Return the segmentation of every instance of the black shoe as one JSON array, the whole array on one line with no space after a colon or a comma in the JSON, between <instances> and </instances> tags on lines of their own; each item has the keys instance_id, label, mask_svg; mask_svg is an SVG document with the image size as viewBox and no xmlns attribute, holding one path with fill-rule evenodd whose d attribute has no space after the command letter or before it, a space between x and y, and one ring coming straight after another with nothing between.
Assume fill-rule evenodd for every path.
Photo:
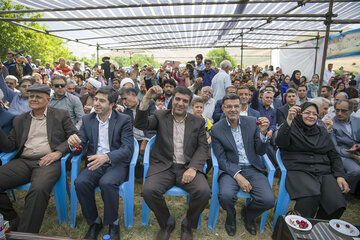
<instances>
[{"instance_id":1,"label":"black shoe","mask_svg":"<svg viewBox=\"0 0 360 240\"><path fill-rule=\"evenodd\" d=\"M256 224L254 220L250 221L247 221L246 212L245 206L241 211L241 214L243 218L245 225L246 230L252 235L256 235L257 234L257 230L256 230L257 228Z\"/></svg>"},{"instance_id":2,"label":"black shoe","mask_svg":"<svg viewBox=\"0 0 360 240\"><path fill-rule=\"evenodd\" d=\"M165 228L161 228L157 234L156 239L157 240L168 240L170 237L171 232L174 230L175 226L175 220L173 216L170 216L168 220L168 222Z\"/></svg>"},{"instance_id":3,"label":"black shoe","mask_svg":"<svg viewBox=\"0 0 360 240\"><path fill-rule=\"evenodd\" d=\"M189 226L187 219L184 219L181 225L181 235L180 239L183 240L193 240L193 235L192 231L191 226Z\"/></svg>"},{"instance_id":4,"label":"black shoe","mask_svg":"<svg viewBox=\"0 0 360 240\"><path fill-rule=\"evenodd\" d=\"M87 239L94 239L96 240L103 226L102 223L98 224L99 223L96 223L92 224L89 228L89 229L84 238Z\"/></svg>"},{"instance_id":5,"label":"black shoe","mask_svg":"<svg viewBox=\"0 0 360 240\"><path fill-rule=\"evenodd\" d=\"M236 233L236 213L235 211L233 216L230 216L228 213L227 216L225 224L225 229L228 235L230 236L234 236Z\"/></svg>"},{"instance_id":6,"label":"black shoe","mask_svg":"<svg viewBox=\"0 0 360 240\"><path fill-rule=\"evenodd\" d=\"M109 227L109 231L110 239L113 240L120 240L120 228L118 224L114 225L116 224L110 224Z\"/></svg>"}]
</instances>

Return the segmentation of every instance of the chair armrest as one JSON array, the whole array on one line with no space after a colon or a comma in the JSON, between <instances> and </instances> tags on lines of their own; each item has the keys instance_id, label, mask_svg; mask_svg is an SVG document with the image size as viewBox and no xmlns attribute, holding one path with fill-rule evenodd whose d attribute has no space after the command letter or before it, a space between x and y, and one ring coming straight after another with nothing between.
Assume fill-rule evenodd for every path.
<instances>
[{"instance_id":1,"label":"chair armrest","mask_svg":"<svg viewBox=\"0 0 360 240\"><path fill-rule=\"evenodd\" d=\"M136 139L134 138L133 140L134 144L134 148L130 164L129 169L129 176L128 178L130 182L130 179L133 183L134 182L135 170L135 166L136 166L139 154L139 145Z\"/></svg>"},{"instance_id":2,"label":"chair armrest","mask_svg":"<svg viewBox=\"0 0 360 240\"><path fill-rule=\"evenodd\" d=\"M218 161L214 153L212 147L211 149L211 155L213 167L213 174L212 183L213 181L212 185L214 186L218 184L218 178L219 170Z\"/></svg>"},{"instance_id":3,"label":"chair armrest","mask_svg":"<svg viewBox=\"0 0 360 240\"><path fill-rule=\"evenodd\" d=\"M15 155L17 151L17 150L14 151L9 153L5 153L2 157L1 155L1 159L2 165L3 165L7 164Z\"/></svg>"},{"instance_id":4,"label":"chair armrest","mask_svg":"<svg viewBox=\"0 0 360 240\"><path fill-rule=\"evenodd\" d=\"M272 171L274 172L275 170L275 168L268 157L267 154L262 155L261 157L263 160L265 165L269 172Z\"/></svg>"},{"instance_id":5,"label":"chair armrest","mask_svg":"<svg viewBox=\"0 0 360 240\"><path fill-rule=\"evenodd\" d=\"M149 166L150 155L150 151L155 141L156 135L152 137L148 142L145 149L143 161L144 168L143 183L145 183L146 176Z\"/></svg>"},{"instance_id":6,"label":"chair armrest","mask_svg":"<svg viewBox=\"0 0 360 240\"><path fill-rule=\"evenodd\" d=\"M279 167L281 171L281 177L285 176L284 177L285 179L287 172L287 171L282 161L280 153L280 152L279 148L276 153L276 160Z\"/></svg>"},{"instance_id":7,"label":"chair armrest","mask_svg":"<svg viewBox=\"0 0 360 240\"><path fill-rule=\"evenodd\" d=\"M87 146L86 146L79 155L73 155L71 161L71 179L74 180L78 175L80 171L80 168L81 160L87 149Z\"/></svg>"}]
</instances>

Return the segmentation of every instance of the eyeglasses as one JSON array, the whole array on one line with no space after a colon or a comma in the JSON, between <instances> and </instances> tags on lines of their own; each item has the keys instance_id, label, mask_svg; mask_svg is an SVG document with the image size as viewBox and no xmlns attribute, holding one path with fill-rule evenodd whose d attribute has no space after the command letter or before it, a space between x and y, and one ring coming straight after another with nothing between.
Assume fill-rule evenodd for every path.
<instances>
[{"instance_id":1,"label":"eyeglasses","mask_svg":"<svg viewBox=\"0 0 360 240\"><path fill-rule=\"evenodd\" d=\"M240 107L240 105L225 105L223 106L227 109L233 109L231 108L239 109Z\"/></svg>"},{"instance_id":2,"label":"eyeglasses","mask_svg":"<svg viewBox=\"0 0 360 240\"><path fill-rule=\"evenodd\" d=\"M56 88L61 88L59 87L63 88L67 85L65 84L54 84L55 89Z\"/></svg>"},{"instance_id":3,"label":"eyeglasses","mask_svg":"<svg viewBox=\"0 0 360 240\"><path fill-rule=\"evenodd\" d=\"M303 112L304 115L310 115L316 117L318 117L318 114L313 112Z\"/></svg>"},{"instance_id":4,"label":"eyeglasses","mask_svg":"<svg viewBox=\"0 0 360 240\"><path fill-rule=\"evenodd\" d=\"M341 113L345 113L349 111L350 110L344 109L338 109L334 110L338 113L341 112Z\"/></svg>"}]
</instances>

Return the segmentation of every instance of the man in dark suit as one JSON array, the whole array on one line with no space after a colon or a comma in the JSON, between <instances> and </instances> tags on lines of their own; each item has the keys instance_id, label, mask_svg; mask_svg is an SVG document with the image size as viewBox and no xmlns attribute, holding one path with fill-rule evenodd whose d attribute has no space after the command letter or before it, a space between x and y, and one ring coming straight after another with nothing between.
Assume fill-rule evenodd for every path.
<instances>
[{"instance_id":1,"label":"man in dark suit","mask_svg":"<svg viewBox=\"0 0 360 240\"><path fill-rule=\"evenodd\" d=\"M286 104L280 107L276 110L277 120L277 122L278 126L279 126L286 121L289 109L296 104L297 97L297 93L296 89L292 88L290 88L286 90L286 94L285 101L286 99Z\"/></svg>"},{"instance_id":2,"label":"man in dark suit","mask_svg":"<svg viewBox=\"0 0 360 240\"><path fill-rule=\"evenodd\" d=\"M150 100L162 94L162 89L158 86L154 86L148 90L137 110L135 121L135 127L142 130L157 130L157 134L155 142L150 155L150 164L142 191L142 196L149 207L154 213L161 228L157 235L157 239L168 239L175 226L175 219L170 214L163 196L166 191L175 185L187 191L190 195L190 199L189 208L181 226L181 239L193 239L192 234L192 228L196 228L201 213L208 203L210 195L210 190L204 174L202 170L207 159L209 150L206 138L205 125L203 118L187 113L187 110L192 98L192 92L185 87L179 87L174 90L172 98L172 110L156 110L153 116L148 117L147 109L149 105Z\"/></svg>"},{"instance_id":3,"label":"man in dark suit","mask_svg":"<svg viewBox=\"0 0 360 240\"><path fill-rule=\"evenodd\" d=\"M260 215L265 211L273 207L275 199L267 179L264 165L259 155L265 154L268 145L268 141L266 136L269 125L269 120L265 117L259 117L260 124L258 128L255 117L239 116L240 108L240 97L234 94L228 94L223 99L223 108L226 118L220 121L212 127L211 132L213 150L219 162L219 167L221 171L219 173L219 201L222 207L227 213L225 228L229 236L234 236L236 232L236 213L234 208L237 198L236 196L239 189L251 195L252 200L248 206L241 211L245 221L245 227L252 235L256 235L256 229L255 218Z\"/></svg>"},{"instance_id":4,"label":"man in dark suit","mask_svg":"<svg viewBox=\"0 0 360 240\"><path fill-rule=\"evenodd\" d=\"M111 239L120 239L119 233L118 212L119 199L118 190L119 185L128 179L128 168L133 150L133 136L131 120L128 116L113 110L119 95L116 90L111 87L107 86L98 89L94 97L94 112L83 117L83 121L79 133L72 136L67 140L73 151L76 145L81 145L84 149L88 144L87 154L88 165L79 175L74 182L77 195L84 215L90 227L84 238L89 239L97 239L97 236L104 225L109 225L109 232ZM104 222L103 225L97 211L94 191L97 186L101 188L101 193L104 203Z\"/></svg>"},{"instance_id":5,"label":"man in dark suit","mask_svg":"<svg viewBox=\"0 0 360 240\"><path fill-rule=\"evenodd\" d=\"M17 220L17 214L13 208L9 198L4 191L22 185L31 181L31 186L26 196L24 210L17 229L18 231L35 233L39 232L47 205L50 197L50 193L61 174L61 168L59 159L68 152L67 138L78 131L72 122L68 111L62 109L58 109L47 107L50 100L50 90L49 86L41 84L42 85L33 85L26 89L29 93L29 105L32 111L23 114L16 117L13 121L13 128L8 137L0 129L0 151L9 152L16 150L15 159L0 167L0 213L8 220Z\"/></svg>"}]
</instances>

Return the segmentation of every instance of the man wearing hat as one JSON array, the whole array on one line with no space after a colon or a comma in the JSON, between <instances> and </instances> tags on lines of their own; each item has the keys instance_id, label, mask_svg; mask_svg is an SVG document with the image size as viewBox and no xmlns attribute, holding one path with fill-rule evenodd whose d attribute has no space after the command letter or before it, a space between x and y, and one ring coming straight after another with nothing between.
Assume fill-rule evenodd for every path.
<instances>
[{"instance_id":1,"label":"man wearing hat","mask_svg":"<svg viewBox=\"0 0 360 240\"><path fill-rule=\"evenodd\" d=\"M5 220L9 220L12 230L35 233L39 232L48 202L50 197L50 193L61 174L60 158L68 152L67 138L78 131L72 122L69 114L66 110L48 107L50 100L50 87L43 84L38 84L26 88L29 95L29 106L32 110L14 118L13 123L13 127L8 136L0 129L0 152L11 152L16 150L15 159L0 167L0 213L4 216ZM19 220L10 200L5 191L26 183L31 182L31 186L25 198L25 204L23 214ZM18 228L16 223L19 223Z\"/></svg>"},{"instance_id":2,"label":"man wearing hat","mask_svg":"<svg viewBox=\"0 0 360 240\"><path fill-rule=\"evenodd\" d=\"M101 83L97 80L93 78L89 78L87 81L88 81L86 84L87 94L85 95L80 99L82 104L83 105L85 114L91 113L90 112L92 108L96 91L101 87Z\"/></svg>"}]
</instances>

